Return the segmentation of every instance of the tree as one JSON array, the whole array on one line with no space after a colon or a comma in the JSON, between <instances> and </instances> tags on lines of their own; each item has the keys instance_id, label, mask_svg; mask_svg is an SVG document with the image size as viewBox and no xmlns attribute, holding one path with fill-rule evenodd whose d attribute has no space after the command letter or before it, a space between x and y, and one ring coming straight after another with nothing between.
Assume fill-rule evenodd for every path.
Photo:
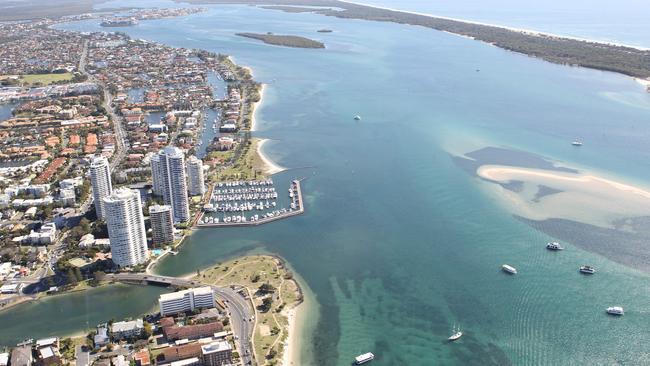
<instances>
[{"instance_id":1,"label":"tree","mask_svg":"<svg viewBox=\"0 0 650 366\"><path fill-rule=\"evenodd\" d=\"M257 272L251 279L251 282L255 283L259 281L260 280L260 276Z\"/></svg>"},{"instance_id":2,"label":"tree","mask_svg":"<svg viewBox=\"0 0 650 366\"><path fill-rule=\"evenodd\" d=\"M74 272L75 277L78 282L83 280L83 277L79 268L77 267L75 267Z\"/></svg>"},{"instance_id":3,"label":"tree","mask_svg":"<svg viewBox=\"0 0 650 366\"><path fill-rule=\"evenodd\" d=\"M143 325L144 329L143 336L147 339L153 335L152 325L149 322L145 321Z\"/></svg>"},{"instance_id":4,"label":"tree","mask_svg":"<svg viewBox=\"0 0 650 366\"><path fill-rule=\"evenodd\" d=\"M272 304L273 301L271 297L267 297L263 299L262 304L260 307L260 310L264 312L268 312L271 308Z\"/></svg>"},{"instance_id":5,"label":"tree","mask_svg":"<svg viewBox=\"0 0 650 366\"><path fill-rule=\"evenodd\" d=\"M262 294L266 294L273 293L275 292L275 288L269 283L265 283L259 286L258 291Z\"/></svg>"},{"instance_id":6,"label":"tree","mask_svg":"<svg viewBox=\"0 0 650 366\"><path fill-rule=\"evenodd\" d=\"M69 268L66 277L69 284L75 285L79 282L78 281L72 268Z\"/></svg>"}]
</instances>

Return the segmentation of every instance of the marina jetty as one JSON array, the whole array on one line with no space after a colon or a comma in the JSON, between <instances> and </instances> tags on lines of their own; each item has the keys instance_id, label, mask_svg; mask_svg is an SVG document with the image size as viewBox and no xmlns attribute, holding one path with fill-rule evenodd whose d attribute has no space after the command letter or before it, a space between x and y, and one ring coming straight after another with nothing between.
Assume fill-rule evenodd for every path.
<instances>
[{"instance_id":1,"label":"marina jetty","mask_svg":"<svg viewBox=\"0 0 650 366\"><path fill-rule=\"evenodd\" d=\"M244 213L256 210L261 211L276 208L277 193L272 186L273 182L269 179L264 181L256 181L219 183L220 187L213 189L210 203L205 206L204 211L198 219L195 227L199 228L216 227L249 226L256 226L299 215L305 212L300 181L297 179L292 181L289 189L290 207L277 209L263 214L248 215ZM225 186L227 189L219 189Z\"/></svg>"}]
</instances>

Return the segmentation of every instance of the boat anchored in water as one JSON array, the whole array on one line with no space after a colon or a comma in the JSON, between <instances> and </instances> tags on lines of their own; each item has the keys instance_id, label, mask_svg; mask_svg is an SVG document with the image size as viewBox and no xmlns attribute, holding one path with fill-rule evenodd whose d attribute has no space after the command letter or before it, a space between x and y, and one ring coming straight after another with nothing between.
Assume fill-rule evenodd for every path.
<instances>
[{"instance_id":1,"label":"boat anchored in water","mask_svg":"<svg viewBox=\"0 0 650 366\"><path fill-rule=\"evenodd\" d=\"M361 116L359 115L355 115L354 118L354 120L358 120L357 121L361 120Z\"/></svg>"},{"instance_id":2,"label":"boat anchored in water","mask_svg":"<svg viewBox=\"0 0 650 366\"><path fill-rule=\"evenodd\" d=\"M448 341L451 342L455 341L461 338L463 334L459 327L454 327L454 334L452 334L449 338L448 336Z\"/></svg>"},{"instance_id":3,"label":"boat anchored in water","mask_svg":"<svg viewBox=\"0 0 650 366\"><path fill-rule=\"evenodd\" d=\"M370 352L363 354L356 357L355 358L355 364L358 365L364 364L373 360L374 358L374 354Z\"/></svg>"},{"instance_id":4,"label":"boat anchored in water","mask_svg":"<svg viewBox=\"0 0 650 366\"><path fill-rule=\"evenodd\" d=\"M618 315L616 316L624 315L624 310L622 307L618 306L613 306L615 307L608 307L606 311L607 311L608 314L613 315Z\"/></svg>"},{"instance_id":5,"label":"boat anchored in water","mask_svg":"<svg viewBox=\"0 0 650 366\"><path fill-rule=\"evenodd\" d=\"M578 147L583 145L583 143L582 142L578 140L574 140L572 143L573 146L577 146Z\"/></svg>"},{"instance_id":6,"label":"boat anchored in water","mask_svg":"<svg viewBox=\"0 0 650 366\"><path fill-rule=\"evenodd\" d=\"M580 272L586 274L593 274L596 272L595 268L587 265L583 265L585 266L581 266L579 269Z\"/></svg>"},{"instance_id":7,"label":"boat anchored in water","mask_svg":"<svg viewBox=\"0 0 650 366\"><path fill-rule=\"evenodd\" d=\"M554 251L558 251L563 250L565 249L557 242L550 242L546 244L546 249Z\"/></svg>"},{"instance_id":8,"label":"boat anchored in water","mask_svg":"<svg viewBox=\"0 0 650 366\"><path fill-rule=\"evenodd\" d=\"M505 264L501 266L502 270L503 271L510 274L517 274L517 269L512 266Z\"/></svg>"}]
</instances>

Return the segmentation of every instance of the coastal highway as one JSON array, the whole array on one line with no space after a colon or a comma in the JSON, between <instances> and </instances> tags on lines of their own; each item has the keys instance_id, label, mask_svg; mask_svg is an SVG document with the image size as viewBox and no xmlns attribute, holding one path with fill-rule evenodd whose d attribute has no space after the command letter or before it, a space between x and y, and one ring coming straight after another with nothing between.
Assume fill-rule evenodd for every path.
<instances>
[{"instance_id":1,"label":"coastal highway","mask_svg":"<svg viewBox=\"0 0 650 366\"><path fill-rule=\"evenodd\" d=\"M237 345L243 365L254 365L252 347L252 335L254 320L254 311L249 305L248 301L233 289L214 286L211 286L217 296L221 298L226 305L230 318ZM135 282L140 283L145 282L155 284L161 284L180 287L189 287L204 286L207 285L199 281L194 281L189 279L140 273L119 273L117 274L107 274L105 280L123 282Z\"/></svg>"}]
</instances>

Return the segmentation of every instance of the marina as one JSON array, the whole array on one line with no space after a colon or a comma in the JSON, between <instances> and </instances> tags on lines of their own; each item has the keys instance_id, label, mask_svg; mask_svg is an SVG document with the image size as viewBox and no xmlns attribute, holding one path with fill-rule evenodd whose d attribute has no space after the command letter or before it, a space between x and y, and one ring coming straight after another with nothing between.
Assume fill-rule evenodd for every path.
<instances>
[{"instance_id":1,"label":"marina","mask_svg":"<svg viewBox=\"0 0 650 366\"><path fill-rule=\"evenodd\" d=\"M288 190L289 200L289 207L279 207L277 201L278 195L271 179L257 181L218 182L213 190L209 203L204 206L204 211L198 221L196 227L203 227L251 226L263 224L304 213L304 208L301 189L299 180L293 180Z\"/></svg>"}]
</instances>

